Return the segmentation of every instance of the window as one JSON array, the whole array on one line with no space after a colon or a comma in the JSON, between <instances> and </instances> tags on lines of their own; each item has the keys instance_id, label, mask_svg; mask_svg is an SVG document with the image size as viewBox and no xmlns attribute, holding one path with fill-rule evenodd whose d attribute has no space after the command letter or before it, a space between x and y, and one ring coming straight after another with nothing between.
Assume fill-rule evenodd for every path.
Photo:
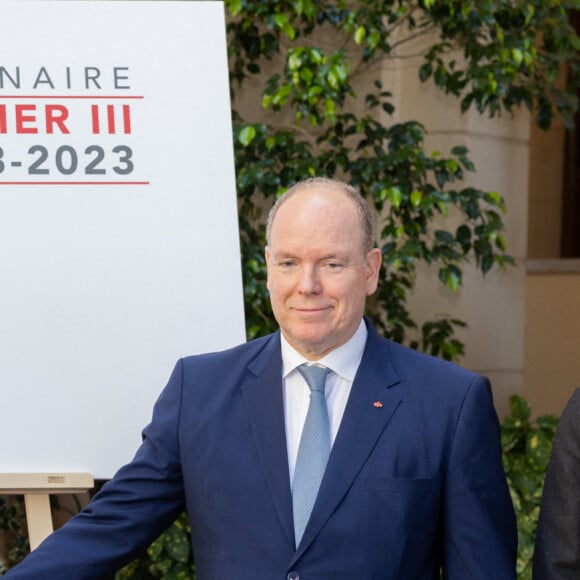
<instances>
[{"instance_id":1,"label":"window","mask_svg":"<svg viewBox=\"0 0 580 580\"><path fill-rule=\"evenodd\" d=\"M577 112L575 118L575 129L567 129L565 137L565 155L562 209L562 241L561 254L563 258L580 257L580 130L580 113ZM578 34L580 34L580 11L573 11L570 16L571 22Z\"/></svg>"}]
</instances>

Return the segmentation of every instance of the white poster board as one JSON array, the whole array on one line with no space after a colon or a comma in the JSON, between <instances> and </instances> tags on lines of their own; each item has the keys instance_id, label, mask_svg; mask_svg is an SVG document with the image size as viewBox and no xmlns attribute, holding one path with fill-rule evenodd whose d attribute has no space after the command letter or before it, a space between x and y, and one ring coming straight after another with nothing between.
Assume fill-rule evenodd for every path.
<instances>
[{"instance_id":1,"label":"white poster board","mask_svg":"<svg viewBox=\"0 0 580 580\"><path fill-rule=\"evenodd\" d=\"M84 472L106 479L133 456L156 399L179 356L225 348L244 341L244 320L223 3L219 2L182 2L18 0L0 2L0 347L0 472Z\"/></svg>"}]
</instances>

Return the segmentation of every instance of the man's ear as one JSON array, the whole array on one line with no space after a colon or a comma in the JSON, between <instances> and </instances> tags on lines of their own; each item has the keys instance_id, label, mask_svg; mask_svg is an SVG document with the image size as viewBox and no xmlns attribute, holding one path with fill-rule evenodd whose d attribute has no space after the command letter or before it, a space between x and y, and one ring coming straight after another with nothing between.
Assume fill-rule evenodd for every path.
<instances>
[{"instance_id":1,"label":"man's ear","mask_svg":"<svg viewBox=\"0 0 580 580\"><path fill-rule=\"evenodd\" d=\"M371 295L376 291L378 284L378 280L382 259L382 254L380 248L373 248L366 254L366 285L367 295Z\"/></svg>"},{"instance_id":2,"label":"man's ear","mask_svg":"<svg viewBox=\"0 0 580 580\"><path fill-rule=\"evenodd\" d=\"M268 290L270 290L270 259L271 259L269 246L265 246L265 258L267 270L267 283L266 285Z\"/></svg>"}]
</instances>

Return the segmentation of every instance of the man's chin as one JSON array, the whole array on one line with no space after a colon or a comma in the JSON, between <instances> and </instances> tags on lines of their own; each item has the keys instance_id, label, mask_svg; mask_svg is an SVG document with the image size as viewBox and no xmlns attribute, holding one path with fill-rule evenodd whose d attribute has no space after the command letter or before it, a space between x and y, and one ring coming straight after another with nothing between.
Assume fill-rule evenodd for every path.
<instances>
[{"instance_id":1,"label":"man's chin","mask_svg":"<svg viewBox=\"0 0 580 580\"><path fill-rule=\"evenodd\" d=\"M321 332L319 333L310 332L310 333L299 334L294 336L290 342L294 347L298 351L309 359L314 360L323 356L332 349L327 339L327 335Z\"/></svg>"}]
</instances>

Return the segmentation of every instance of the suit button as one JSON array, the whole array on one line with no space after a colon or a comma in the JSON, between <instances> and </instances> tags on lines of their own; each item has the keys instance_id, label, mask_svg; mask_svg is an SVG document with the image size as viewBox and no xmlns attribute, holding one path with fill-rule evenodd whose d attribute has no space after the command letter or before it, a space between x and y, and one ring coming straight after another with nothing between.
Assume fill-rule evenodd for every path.
<instances>
[{"instance_id":1,"label":"suit button","mask_svg":"<svg viewBox=\"0 0 580 580\"><path fill-rule=\"evenodd\" d=\"M298 573L294 571L292 571L287 574L287 580L300 580L300 577Z\"/></svg>"}]
</instances>

